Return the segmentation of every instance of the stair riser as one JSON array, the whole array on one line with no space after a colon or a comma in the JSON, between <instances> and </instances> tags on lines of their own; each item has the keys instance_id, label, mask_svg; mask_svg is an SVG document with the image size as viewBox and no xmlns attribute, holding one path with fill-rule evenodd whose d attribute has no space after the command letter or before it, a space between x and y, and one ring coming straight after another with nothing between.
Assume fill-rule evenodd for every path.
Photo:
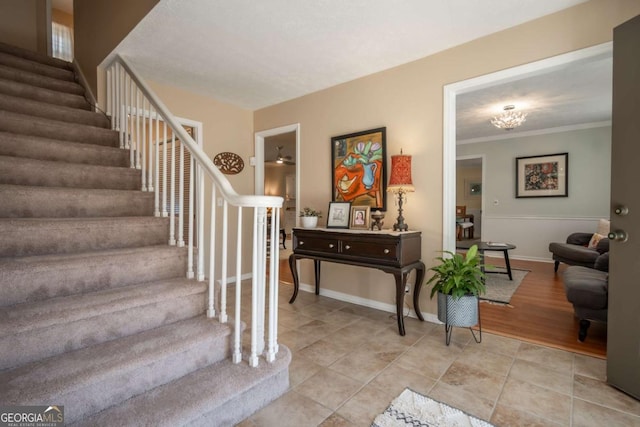
<instances>
[{"instance_id":1,"label":"stair riser","mask_svg":"<svg viewBox=\"0 0 640 427\"><path fill-rule=\"evenodd\" d=\"M21 258L6 260L0 267L0 304L6 306L31 301L39 301L52 298L147 282L186 276L186 267L187 253L185 248L169 248L157 253L153 252L137 254L93 256L88 258L70 259L59 257L51 261L41 262Z\"/></svg>"},{"instance_id":2,"label":"stair riser","mask_svg":"<svg viewBox=\"0 0 640 427\"><path fill-rule=\"evenodd\" d=\"M141 190L141 171L129 168L109 168L56 162L25 159L17 159L6 156L0 156L0 184L6 184L27 186L58 187L96 189L131 190Z\"/></svg>"},{"instance_id":3,"label":"stair riser","mask_svg":"<svg viewBox=\"0 0 640 427\"><path fill-rule=\"evenodd\" d=\"M74 82L75 78L74 72L68 69L64 69L49 65L21 58L0 51L0 64L17 69L49 77Z\"/></svg>"},{"instance_id":4,"label":"stair riser","mask_svg":"<svg viewBox=\"0 0 640 427\"><path fill-rule=\"evenodd\" d=\"M230 357L230 341L228 337L211 340L203 335L201 341L184 352L177 354L169 354L165 358L144 366L137 366L133 369L122 369L98 383L94 383L67 393L50 397L65 406L70 411L65 411L65 422L71 423L85 418L111 406L118 404L134 396L177 379L189 373L226 358Z\"/></svg>"},{"instance_id":5,"label":"stair riser","mask_svg":"<svg viewBox=\"0 0 640 427\"><path fill-rule=\"evenodd\" d=\"M106 129L110 127L110 123L106 116L98 113L80 109L59 106L0 93L0 110L4 110L27 115L61 121L63 122L80 124L104 128Z\"/></svg>"},{"instance_id":6,"label":"stair riser","mask_svg":"<svg viewBox=\"0 0 640 427\"><path fill-rule=\"evenodd\" d=\"M91 107L87 100L81 95L65 93L57 91L34 86L9 80L0 79L0 93L47 103L54 105L58 105L68 107L81 109L89 111Z\"/></svg>"},{"instance_id":7,"label":"stair riser","mask_svg":"<svg viewBox=\"0 0 640 427\"><path fill-rule=\"evenodd\" d=\"M73 163L120 167L128 167L130 163L130 151L112 147L104 147L87 144L76 143L61 141L26 135L18 135L0 132L0 155L66 162Z\"/></svg>"},{"instance_id":8,"label":"stair riser","mask_svg":"<svg viewBox=\"0 0 640 427\"><path fill-rule=\"evenodd\" d=\"M0 131L8 132L23 135L28 135L49 138L53 136L57 139L68 141L112 147L119 147L119 137L118 132L106 129L83 125L73 124L36 118L26 115L10 113L0 110Z\"/></svg>"},{"instance_id":9,"label":"stair riser","mask_svg":"<svg viewBox=\"0 0 640 427\"><path fill-rule=\"evenodd\" d=\"M0 245L0 257L32 256L37 255L79 253L85 251L116 249L167 244L169 240L169 218L131 218L125 221L65 221L60 223L44 220L38 220L6 223L0 222L0 236L2 236L2 245Z\"/></svg>"},{"instance_id":10,"label":"stair riser","mask_svg":"<svg viewBox=\"0 0 640 427\"><path fill-rule=\"evenodd\" d=\"M85 92L83 87L78 83L55 79L32 73L31 73L0 65L0 79L3 79L29 85L51 90L59 92L83 96Z\"/></svg>"},{"instance_id":11,"label":"stair riser","mask_svg":"<svg viewBox=\"0 0 640 427\"><path fill-rule=\"evenodd\" d=\"M154 194L146 192L130 191L73 189L0 185L0 211L0 218L47 218L96 217L140 216L149 216L153 214Z\"/></svg>"},{"instance_id":12,"label":"stair riser","mask_svg":"<svg viewBox=\"0 0 640 427\"><path fill-rule=\"evenodd\" d=\"M38 360L122 337L131 335L167 324L201 315L205 310L205 294L201 293L189 295L164 301L160 301L141 306L71 322L56 325L0 338L0 370L14 367Z\"/></svg>"}]
</instances>

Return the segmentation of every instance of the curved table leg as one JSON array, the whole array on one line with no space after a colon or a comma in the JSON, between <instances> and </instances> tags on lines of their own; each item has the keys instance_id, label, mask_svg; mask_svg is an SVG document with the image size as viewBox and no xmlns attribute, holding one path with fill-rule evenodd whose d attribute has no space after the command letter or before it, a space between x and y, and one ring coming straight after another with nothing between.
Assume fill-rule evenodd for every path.
<instances>
[{"instance_id":1,"label":"curved table leg","mask_svg":"<svg viewBox=\"0 0 640 427\"><path fill-rule=\"evenodd\" d=\"M418 266L415 267L416 271L416 282L414 286L414 291L413 300L414 310L419 320L424 321L424 318L421 312L419 305L419 298L425 274L425 267L424 263L420 262Z\"/></svg>"},{"instance_id":2,"label":"curved table leg","mask_svg":"<svg viewBox=\"0 0 640 427\"><path fill-rule=\"evenodd\" d=\"M319 260L314 259L314 263L315 281L315 295L319 295L320 277L320 270L321 265Z\"/></svg>"},{"instance_id":3,"label":"curved table leg","mask_svg":"<svg viewBox=\"0 0 640 427\"><path fill-rule=\"evenodd\" d=\"M295 254L291 254L289 258L289 264L294 284L294 292L289 302L290 304L294 302L297 296L299 288L299 279L297 270L296 266L296 262L297 256L296 258Z\"/></svg>"},{"instance_id":4,"label":"curved table leg","mask_svg":"<svg viewBox=\"0 0 640 427\"><path fill-rule=\"evenodd\" d=\"M407 272L398 271L393 273L396 281L396 305L398 329L401 336L405 336L405 331L403 317L403 310L404 292L406 281L407 276Z\"/></svg>"}]
</instances>

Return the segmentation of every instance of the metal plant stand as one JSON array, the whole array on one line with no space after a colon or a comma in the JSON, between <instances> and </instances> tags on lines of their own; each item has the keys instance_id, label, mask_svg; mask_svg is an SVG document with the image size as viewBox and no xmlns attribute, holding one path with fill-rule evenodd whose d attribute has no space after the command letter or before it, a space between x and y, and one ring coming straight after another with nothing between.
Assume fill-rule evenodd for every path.
<instances>
[{"instance_id":1,"label":"metal plant stand","mask_svg":"<svg viewBox=\"0 0 640 427\"><path fill-rule=\"evenodd\" d=\"M472 327L468 327L476 343L481 343L482 339L482 331L480 311L480 301L478 297L477 301L478 319L478 335L476 335L476 331ZM449 346L454 325L452 325L445 321L445 342L447 346ZM444 304L444 313L445 319L449 319L448 314L448 304Z\"/></svg>"}]
</instances>

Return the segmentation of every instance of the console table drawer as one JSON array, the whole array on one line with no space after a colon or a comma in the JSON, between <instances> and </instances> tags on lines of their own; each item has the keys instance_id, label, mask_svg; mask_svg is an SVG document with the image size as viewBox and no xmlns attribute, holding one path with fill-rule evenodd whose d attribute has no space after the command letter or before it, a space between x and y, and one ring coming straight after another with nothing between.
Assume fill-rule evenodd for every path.
<instances>
[{"instance_id":1,"label":"console table drawer","mask_svg":"<svg viewBox=\"0 0 640 427\"><path fill-rule=\"evenodd\" d=\"M341 253L346 256L365 257L371 260L375 259L394 262L395 263L399 262L398 252L399 253L398 244L394 244L394 242L382 243L378 243L346 239L342 242L341 249Z\"/></svg>"},{"instance_id":2,"label":"console table drawer","mask_svg":"<svg viewBox=\"0 0 640 427\"><path fill-rule=\"evenodd\" d=\"M337 239L321 237L307 236L298 236L294 235L293 249L298 252L332 254L337 254L339 250L339 242Z\"/></svg>"}]
</instances>

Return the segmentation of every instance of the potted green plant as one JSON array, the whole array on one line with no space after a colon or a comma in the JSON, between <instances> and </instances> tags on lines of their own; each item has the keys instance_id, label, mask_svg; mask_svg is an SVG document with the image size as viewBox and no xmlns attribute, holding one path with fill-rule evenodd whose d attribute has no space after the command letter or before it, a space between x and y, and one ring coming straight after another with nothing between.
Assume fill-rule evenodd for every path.
<instances>
[{"instance_id":1,"label":"potted green plant","mask_svg":"<svg viewBox=\"0 0 640 427\"><path fill-rule=\"evenodd\" d=\"M460 254L447 251L443 252L446 256L438 257L440 264L431 268L434 273L427 283L432 285L431 298L438 294L438 319L444 323L447 337L445 343L449 344L452 326L465 327L471 327L477 324L479 319L478 306L478 296L485 293L484 274L481 268L481 260L477 245L472 245L464 256Z\"/></svg>"},{"instance_id":2,"label":"potted green plant","mask_svg":"<svg viewBox=\"0 0 640 427\"><path fill-rule=\"evenodd\" d=\"M302 227L307 228L315 228L317 225L318 218L322 217L321 213L322 212L308 207L305 207L300 213Z\"/></svg>"}]
</instances>

